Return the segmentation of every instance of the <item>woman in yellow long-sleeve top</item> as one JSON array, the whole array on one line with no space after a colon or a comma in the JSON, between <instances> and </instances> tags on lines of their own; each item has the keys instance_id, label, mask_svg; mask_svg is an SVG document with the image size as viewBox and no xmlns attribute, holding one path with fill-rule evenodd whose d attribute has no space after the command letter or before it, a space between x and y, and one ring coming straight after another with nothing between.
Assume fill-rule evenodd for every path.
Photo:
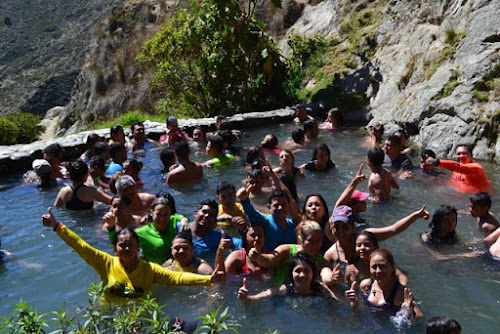
<instances>
[{"instance_id":1,"label":"woman in yellow long-sleeve top","mask_svg":"<svg viewBox=\"0 0 500 334\"><path fill-rule=\"evenodd\" d=\"M76 234L55 219L49 206L48 213L42 216L43 225L50 227L91 266L96 270L105 287L103 301L111 301L123 298L141 297L147 294L151 294L152 284L175 285L200 285L211 286L215 282L222 281L224 273L216 269L212 275L201 275L189 273L171 271L156 264L148 262L138 257L139 241L135 232L127 229L120 230L113 242L113 247L117 255L115 257L105 252L95 249L84 241Z\"/></svg>"}]
</instances>

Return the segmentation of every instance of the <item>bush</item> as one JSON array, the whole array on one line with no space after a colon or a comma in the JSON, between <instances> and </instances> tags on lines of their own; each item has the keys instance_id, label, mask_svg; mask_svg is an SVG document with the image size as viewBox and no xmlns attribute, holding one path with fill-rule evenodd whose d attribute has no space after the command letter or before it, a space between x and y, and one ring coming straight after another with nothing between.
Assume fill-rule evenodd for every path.
<instances>
[{"instance_id":1,"label":"bush","mask_svg":"<svg viewBox=\"0 0 500 334\"><path fill-rule=\"evenodd\" d=\"M27 113L17 112L0 117L0 145L24 144L33 142L33 141L37 140L40 135L45 129L40 124L40 117Z\"/></svg>"}]
</instances>

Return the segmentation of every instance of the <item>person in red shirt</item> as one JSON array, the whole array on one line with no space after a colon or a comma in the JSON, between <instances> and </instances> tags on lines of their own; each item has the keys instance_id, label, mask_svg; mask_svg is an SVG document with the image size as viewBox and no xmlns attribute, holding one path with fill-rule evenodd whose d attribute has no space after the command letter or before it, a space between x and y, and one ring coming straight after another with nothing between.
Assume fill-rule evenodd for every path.
<instances>
[{"instance_id":1,"label":"person in red shirt","mask_svg":"<svg viewBox=\"0 0 500 334\"><path fill-rule=\"evenodd\" d=\"M453 172L452 176L449 183L453 188L459 192L466 193L475 193L483 191L489 192L491 189L490 183L485 172L480 164L473 162L472 157L472 146L463 144L465 145L459 145L456 149L456 161L436 159L431 157L428 157L425 162L428 165L438 166L449 170Z\"/></svg>"}]
</instances>

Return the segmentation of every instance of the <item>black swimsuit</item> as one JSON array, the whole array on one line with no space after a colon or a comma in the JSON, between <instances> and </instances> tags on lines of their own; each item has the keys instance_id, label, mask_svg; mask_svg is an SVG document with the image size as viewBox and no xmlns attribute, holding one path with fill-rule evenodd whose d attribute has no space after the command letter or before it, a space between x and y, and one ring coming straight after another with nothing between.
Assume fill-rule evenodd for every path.
<instances>
[{"instance_id":1,"label":"black swimsuit","mask_svg":"<svg viewBox=\"0 0 500 334\"><path fill-rule=\"evenodd\" d=\"M79 189L84 184L80 184L75 190L72 185L70 186L73 191L73 193L71 199L65 205L68 210L89 210L93 208L93 201L91 202L85 202L79 199L77 194Z\"/></svg>"}]
</instances>

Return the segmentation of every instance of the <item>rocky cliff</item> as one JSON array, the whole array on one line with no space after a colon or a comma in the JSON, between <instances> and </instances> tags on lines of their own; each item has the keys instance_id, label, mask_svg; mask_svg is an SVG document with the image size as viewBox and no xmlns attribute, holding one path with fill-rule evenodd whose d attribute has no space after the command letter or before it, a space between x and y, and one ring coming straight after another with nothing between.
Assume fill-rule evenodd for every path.
<instances>
[{"instance_id":1,"label":"rocky cliff","mask_svg":"<svg viewBox=\"0 0 500 334\"><path fill-rule=\"evenodd\" d=\"M102 19L107 10L112 6L124 0L52 0L48 1L34 0L29 1L7 0L1 0L0 8L0 114L21 110L43 115L49 109L55 106L66 105L69 101L72 88L88 51L88 42L91 38L92 26Z\"/></svg>"},{"instance_id":2,"label":"rocky cliff","mask_svg":"<svg viewBox=\"0 0 500 334\"><path fill-rule=\"evenodd\" d=\"M458 143L475 144L475 155L480 158L500 157L500 143L496 145L500 116L500 2L493 0L422 0L418 1L346 0L326 0L322 2L294 1L282 2L282 9L276 9L263 1L259 15L267 22L272 35L281 39L280 45L286 53L286 37L291 33L336 39L335 49L324 51L330 59L321 59L331 67L309 76L303 84L317 92L311 96L318 96L318 83L326 77L335 88L334 92L363 94L366 99L365 111L367 116L385 122L389 131L399 127L403 128L417 141L443 155L450 155ZM116 115L130 109L153 110L155 98L148 85L149 74L136 67L133 60L144 40L153 35L178 3L156 0L129 0L122 6L115 8L109 17L97 27L92 49L80 74L70 103L59 116L59 133L73 132L103 115ZM320 89L324 97L331 93L326 86Z\"/></svg>"}]
</instances>

